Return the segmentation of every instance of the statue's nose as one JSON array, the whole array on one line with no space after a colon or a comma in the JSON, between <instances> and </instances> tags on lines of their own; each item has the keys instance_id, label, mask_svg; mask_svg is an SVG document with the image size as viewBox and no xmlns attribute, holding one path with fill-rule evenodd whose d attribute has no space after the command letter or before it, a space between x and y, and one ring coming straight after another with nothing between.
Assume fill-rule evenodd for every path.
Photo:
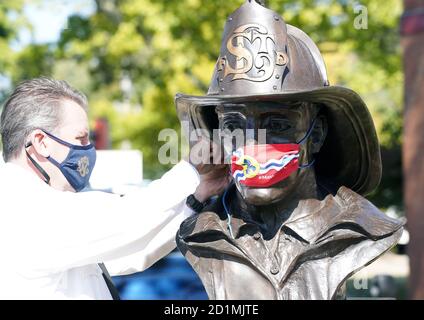
<instances>
[{"instance_id":1,"label":"statue's nose","mask_svg":"<svg viewBox=\"0 0 424 320\"><path fill-rule=\"evenodd\" d=\"M256 119L252 115L248 115L246 119L246 145L248 142L253 143L256 141L256 134L255 132L257 128L256 127Z\"/></svg>"},{"instance_id":2,"label":"statue's nose","mask_svg":"<svg viewBox=\"0 0 424 320\"><path fill-rule=\"evenodd\" d=\"M261 128L259 121L260 123L260 121L256 115L249 115L246 120L246 126L245 139L246 145L266 144L266 129Z\"/></svg>"}]
</instances>

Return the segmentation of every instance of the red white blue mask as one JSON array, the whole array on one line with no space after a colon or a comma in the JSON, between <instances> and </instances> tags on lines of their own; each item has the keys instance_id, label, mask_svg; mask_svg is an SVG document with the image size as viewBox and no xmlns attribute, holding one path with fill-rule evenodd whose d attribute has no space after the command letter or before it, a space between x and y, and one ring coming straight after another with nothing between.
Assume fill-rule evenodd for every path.
<instances>
[{"instance_id":1,"label":"red white blue mask","mask_svg":"<svg viewBox=\"0 0 424 320\"><path fill-rule=\"evenodd\" d=\"M233 153L231 164L231 169L233 177L235 181L250 187L268 187L286 178L299 168L298 160L299 156L299 145L295 144L266 144L262 145L251 145L242 147Z\"/></svg>"},{"instance_id":2,"label":"red white blue mask","mask_svg":"<svg viewBox=\"0 0 424 320\"><path fill-rule=\"evenodd\" d=\"M306 134L299 142L287 144L273 144L247 145L240 148L233 152L231 160L231 171L235 182L251 187L268 187L277 183L287 178L300 168L306 168L312 166L314 162L304 165L299 165L300 145L306 141L310 135L315 123L315 119L311 125Z\"/></svg>"}]
</instances>

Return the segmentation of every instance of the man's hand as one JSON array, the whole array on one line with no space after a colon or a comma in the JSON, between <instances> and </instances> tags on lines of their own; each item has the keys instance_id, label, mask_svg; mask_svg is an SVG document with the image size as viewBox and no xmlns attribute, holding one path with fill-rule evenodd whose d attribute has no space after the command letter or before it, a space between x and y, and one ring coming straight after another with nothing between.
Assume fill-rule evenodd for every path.
<instances>
[{"instance_id":1,"label":"man's hand","mask_svg":"<svg viewBox=\"0 0 424 320\"><path fill-rule=\"evenodd\" d=\"M231 181L231 176L229 172L228 164L224 164L223 156L221 155L219 147L214 142L204 138L201 138L191 149L190 153L195 152L196 154L190 154L190 160L197 160L195 164L191 161L190 161L195 167L199 173L201 180L199 185L194 194L195 198L200 202L204 202L211 197L222 193ZM198 157L199 150L203 151L201 157Z\"/></svg>"},{"instance_id":2,"label":"man's hand","mask_svg":"<svg viewBox=\"0 0 424 320\"><path fill-rule=\"evenodd\" d=\"M216 195L220 195L225 189L228 185L231 180L231 176L228 171L228 165L211 165L208 172L204 174L200 174L201 181L199 185L194 194L195 198L200 202L204 202L211 197Z\"/></svg>"}]
</instances>

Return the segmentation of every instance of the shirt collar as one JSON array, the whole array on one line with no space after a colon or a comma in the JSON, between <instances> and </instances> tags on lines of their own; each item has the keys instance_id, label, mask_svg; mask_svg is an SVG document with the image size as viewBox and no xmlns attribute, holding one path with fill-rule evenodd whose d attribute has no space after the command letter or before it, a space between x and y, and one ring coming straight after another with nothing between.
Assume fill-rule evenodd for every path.
<instances>
[{"instance_id":1,"label":"shirt collar","mask_svg":"<svg viewBox=\"0 0 424 320\"><path fill-rule=\"evenodd\" d=\"M3 174L6 174L6 180L9 175L9 179L12 179L22 185L26 183L33 185L47 187L52 188L48 185L33 172L23 167L18 164L11 162L6 162L0 166L2 168Z\"/></svg>"}]
</instances>

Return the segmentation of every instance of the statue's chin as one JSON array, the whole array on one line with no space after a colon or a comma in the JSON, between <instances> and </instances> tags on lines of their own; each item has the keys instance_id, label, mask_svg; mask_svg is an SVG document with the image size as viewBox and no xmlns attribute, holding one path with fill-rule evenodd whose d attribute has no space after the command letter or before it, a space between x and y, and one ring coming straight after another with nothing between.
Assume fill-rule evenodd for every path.
<instances>
[{"instance_id":1,"label":"statue's chin","mask_svg":"<svg viewBox=\"0 0 424 320\"><path fill-rule=\"evenodd\" d=\"M252 205L259 206L268 205L279 201L286 197L288 192L287 188L276 187L260 188L256 188L248 187L241 185L237 185L237 187L244 200L248 203Z\"/></svg>"},{"instance_id":2,"label":"statue's chin","mask_svg":"<svg viewBox=\"0 0 424 320\"><path fill-rule=\"evenodd\" d=\"M298 188L300 183L302 179L298 172L295 174L291 174L288 178L281 181L271 186L267 187L249 187L238 182L236 182L237 189L245 201L249 204L257 206L263 206L273 204L275 203L291 197L293 195L293 191Z\"/></svg>"}]
</instances>

